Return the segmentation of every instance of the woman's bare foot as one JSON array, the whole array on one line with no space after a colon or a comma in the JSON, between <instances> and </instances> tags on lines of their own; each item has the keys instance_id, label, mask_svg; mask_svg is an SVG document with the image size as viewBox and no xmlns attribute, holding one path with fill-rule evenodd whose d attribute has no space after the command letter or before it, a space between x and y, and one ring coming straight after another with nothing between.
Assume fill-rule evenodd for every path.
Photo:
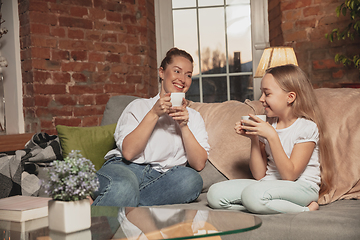
<instances>
[{"instance_id":1,"label":"woman's bare foot","mask_svg":"<svg viewBox=\"0 0 360 240\"><path fill-rule=\"evenodd\" d=\"M308 206L309 210L311 211L315 211L319 209L319 204L316 202L315 201L311 202Z\"/></svg>"}]
</instances>

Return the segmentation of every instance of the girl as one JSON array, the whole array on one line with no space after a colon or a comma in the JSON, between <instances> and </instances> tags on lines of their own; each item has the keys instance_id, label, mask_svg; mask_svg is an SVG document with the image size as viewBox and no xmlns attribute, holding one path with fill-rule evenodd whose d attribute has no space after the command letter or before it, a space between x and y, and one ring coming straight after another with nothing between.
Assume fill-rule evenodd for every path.
<instances>
[{"instance_id":1,"label":"girl","mask_svg":"<svg viewBox=\"0 0 360 240\"><path fill-rule=\"evenodd\" d=\"M203 169L207 160L209 148L204 122L200 114L194 110L186 107L186 100L183 98L183 105L179 107L172 107L170 93L175 92L187 92L192 82L193 62L191 55L184 51L173 47L168 51L166 56L163 60L159 69L161 88L158 95L149 99L138 99L130 103L123 112L118 121L114 135L117 147L109 152L105 157L107 161L97 173L100 183L100 189L94 194L96 198L92 205L123 206L133 207L181 203L186 203L195 200L201 192L203 183L198 171Z\"/></svg>"},{"instance_id":2,"label":"girl","mask_svg":"<svg viewBox=\"0 0 360 240\"><path fill-rule=\"evenodd\" d=\"M237 179L218 183L211 186L207 195L209 205L213 208L218 208L246 210L255 213L265 214L276 213L291 213L316 210L320 207L316 201L321 196L328 192L331 188L332 162L331 146L312 86L305 73L298 67L294 65L286 65L268 69L261 82L262 95L260 100L265 108L267 117L272 120L272 124L263 121L254 115L248 114L253 120L242 120L235 125L235 129L238 134L248 136L251 140L251 155L249 165L254 179Z\"/></svg>"}]
</instances>

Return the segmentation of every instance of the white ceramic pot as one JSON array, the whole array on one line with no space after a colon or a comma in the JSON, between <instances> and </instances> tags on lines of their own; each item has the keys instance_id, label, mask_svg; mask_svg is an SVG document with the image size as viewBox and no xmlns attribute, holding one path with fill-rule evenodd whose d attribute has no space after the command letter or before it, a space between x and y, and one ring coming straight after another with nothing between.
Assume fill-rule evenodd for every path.
<instances>
[{"instance_id":1,"label":"white ceramic pot","mask_svg":"<svg viewBox=\"0 0 360 240\"><path fill-rule=\"evenodd\" d=\"M52 230L61 232L66 233L70 233L90 228L91 224L91 211L90 202L87 198L79 201L60 201L50 200L48 203L48 211L49 229Z\"/></svg>"}]
</instances>

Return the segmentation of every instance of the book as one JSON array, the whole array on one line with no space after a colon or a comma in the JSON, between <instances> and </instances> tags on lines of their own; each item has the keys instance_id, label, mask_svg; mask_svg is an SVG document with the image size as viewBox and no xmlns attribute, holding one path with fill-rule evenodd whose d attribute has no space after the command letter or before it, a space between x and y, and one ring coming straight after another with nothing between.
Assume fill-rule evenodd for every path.
<instances>
[{"instance_id":1,"label":"book","mask_svg":"<svg viewBox=\"0 0 360 240\"><path fill-rule=\"evenodd\" d=\"M14 196L6 198L0 199L0 220L19 222L22 222L30 220L49 216L48 215L48 202L52 198L35 197L29 196Z\"/></svg>"},{"instance_id":2,"label":"book","mask_svg":"<svg viewBox=\"0 0 360 240\"><path fill-rule=\"evenodd\" d=\"M21 222L13 222L2 220L0 220L0 229L3 230L7 230L21 232L27 232L43 228L48 227L48 217L41 217L43 218L39 218Z\"/></svg>"}]
</instances>

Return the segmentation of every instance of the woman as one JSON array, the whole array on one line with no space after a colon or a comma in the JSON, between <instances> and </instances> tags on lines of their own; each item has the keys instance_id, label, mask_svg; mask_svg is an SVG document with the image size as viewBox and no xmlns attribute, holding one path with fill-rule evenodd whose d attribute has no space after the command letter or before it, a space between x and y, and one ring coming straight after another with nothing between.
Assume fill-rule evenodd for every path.
<instances>
[{"instance_id":1,"label":"woman","mask_svg":"<svg viewBox=\"0 0 360 240\"><path fill-rule=\"evenodd\" d=\"M183 98L183 105L179 107L172 107L170 96L172 92L187 92L192 82L193 62L191 55L184 51L173 47L168 51L159 68L159 72L161 87L160 93L152 99L138 99L129 104L123 112L118 121L114 136L117 148L111 151L105 156L107 160L103 166L97 173L100 183L100 189L94 194L95 198L93 205L122 206L144 206L187 203L197 199L202 189L202 177L196 172L203 169L207 159L209 148L207 141L207 134L203 119L197 111L186 107L186 100Z\"/></svg>"}]
</instances>

